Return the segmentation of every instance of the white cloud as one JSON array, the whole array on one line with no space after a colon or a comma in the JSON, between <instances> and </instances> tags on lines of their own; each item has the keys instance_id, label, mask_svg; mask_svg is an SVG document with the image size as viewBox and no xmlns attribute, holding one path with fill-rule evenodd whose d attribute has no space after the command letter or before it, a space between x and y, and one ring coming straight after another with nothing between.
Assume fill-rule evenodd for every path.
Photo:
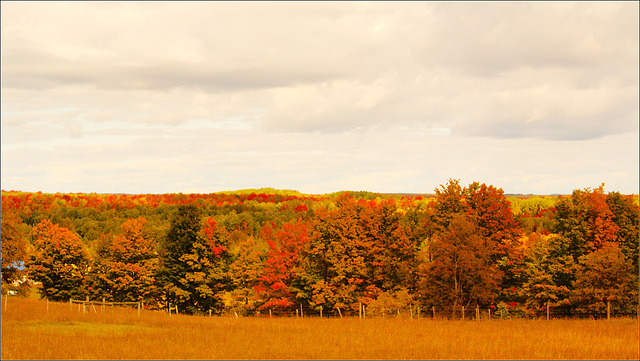
<instances>
[{"instance_id":1,"label":"white cloud","mask_svg":"<svg viewBox=\"0 0 640 361\"><path fill-rule=\"evenodd\" d=\"M2 187L32 189L56 188L138 192L172 192L178 189L257 188L266 186L322 192L355 187L383 191L429 191L452 176L490 182L514 192L569 192L571 187L596 186L607 178L627 192L637 192L638 72L638 4L634 2L523 3L407 2L340 3L145 2L2 2ZM523 158L533 165L531 171L523 166Z\"/></svg>"}]
</instances>

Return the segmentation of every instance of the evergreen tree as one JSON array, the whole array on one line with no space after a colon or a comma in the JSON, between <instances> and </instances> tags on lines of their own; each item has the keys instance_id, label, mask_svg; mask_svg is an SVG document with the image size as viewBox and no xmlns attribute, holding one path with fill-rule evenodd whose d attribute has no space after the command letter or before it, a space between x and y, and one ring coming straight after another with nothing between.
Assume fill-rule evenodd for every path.
<instances>
[{"instance_id":1,"label":"evergreen tree","mask_svg":"<svg viewBox=\"0 0 640 361\"><path fill-rule=\"evenodd\" d=\"M182 205L177 208L177 213L171 222L170 228L164 240L161 250L158 279L165 294L166 301L171 305L177 305L180 311L188 314L203 313L212 310L216 312L220 311L223 305L222 294L229 286L228 276L227 272L229 257L224 241L218 240L216 245L215 222L202 229L200 210L194 205Z\"/></svg>"}]
</instances>

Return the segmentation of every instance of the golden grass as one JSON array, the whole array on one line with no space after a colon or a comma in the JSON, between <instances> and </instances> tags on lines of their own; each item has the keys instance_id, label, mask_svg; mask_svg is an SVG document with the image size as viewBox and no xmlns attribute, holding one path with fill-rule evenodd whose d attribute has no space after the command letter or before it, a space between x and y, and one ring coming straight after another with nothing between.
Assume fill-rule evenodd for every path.
<instances>
[{"instance_id":1,"label":"golden grass","mask_svg":"<svg viewBox=\"0 0 640 361\"><path fill-rule=\"evenodd\" d=\"M96 306L98 312L79 313L75 304L71 310L68 304L50 302L48 313L45 301L10 297L6 311L2 297L1 359L259 359L639 359L639 335L637 319L587 320L560 320L456 321L396 318L360 320L356 318L335 319L303 318L239 318L174 315L170 317L162 312L144 311L139 318L136 309L115 308L104 313Z\"/></svg>"}]
</instances>

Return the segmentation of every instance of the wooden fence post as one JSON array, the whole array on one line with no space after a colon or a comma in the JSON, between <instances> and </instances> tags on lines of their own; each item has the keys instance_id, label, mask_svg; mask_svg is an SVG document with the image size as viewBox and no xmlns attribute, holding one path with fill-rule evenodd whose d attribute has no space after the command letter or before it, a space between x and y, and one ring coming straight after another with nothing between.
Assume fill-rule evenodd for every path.
<instances>
[{"instance_id":1,"label":"wooden fence post","mask_svg":"<svg viewBox=\"0 0 640 361\"><path fill-rule=\"evenodd\" d=\"M549 315L550 303L548 300L547 304L546 313L546 319L549 320Z\"/></svg>"},{"instance_id":2,"label":"wooden fence post","mask_svg":"<svg viewBox=\"0 0 640 361\"><path fill-rule=\"evenodd\" d=\"M607 301L607 320L610 320L610 301Z\"/></svg>"},{"instance_id":3,"label":"wooden fence post","mask_svg":"<svg viewBox=\"0 0 640 361\"><path fill-rule=\"evenodd\" d=\"M410 319L413 319L413 315L412 306L410 303Z\"/></svg>"},{"instance_id":4,"label":"wooden fence post","mask_svg":"<svg viewBox=\"0 0 640 361\"><path fill-rule=\"evenodd\" d=\"M296 318L298 318L298 309L296 309Z\"/></svg>"},{"instance_id":5,"label":"wooden fence post","mask_svg":"<svg viewBox=\"0 0 640 361\"><path fill-rule=\"evenodd\" d=\"M359 302L359 318L361 321L362 317L362 304L363 303Z\"/></svg>"},{"instance_id":6,"label":"wooden fence post","mask_svg":"<svg viewBox=\"0 0 640 361\"><path fill-rule=\"evenodd\" d=\"M489 307L488 312L488 319L491 319L491 310Z\"/></svg>"},{"instance_id":7,"label":"wooden fence post","mask_svg":"<svg viewBox=\"0 0 640 361\"><path fill-rule=\"evenodd\" d=\"M178 309L178 305L175 306L176 314L177 316L179 313Z\"/></svg>"},{"instance_id":8,"label":"wooden fence post","mask_svg":"<svg viewBox=\"0 0 640 361\"><path fill-rule=\"evenodd\" d=\"M271 319L272 317L272 312L270 308L269 310L269 315Z\"/></svg>"},{"instance_id":9,"label":"wooden fence post","mask_svg":"<svg viewBox=\"0 0 640 361\"><path fill-rule=\"evenodd\" d=\"M480 318L479 305L477 305L476 310L476 321L479 321Z\"/></svg>"},{"instance_id":10,"label":"wooden fence post","mask_svg":"<svg viewBox=\"0 0 640 361\"><path fill-rule=\"evenodd\" d=\"M70 299L70 311L72 311L72 305L73 299Z\"/></svg>"},{"instance_id":11,"label":"wooden fence post","mask_svg":"<svg viewBox=\"0 0 640 361\"><path fill-rule=\"evenodd\" d=\"M464 305L463 307L462 305L462 319L464 322L465 309Z\"/></svg>"},{"instance_id":12,"label":"wooden fence post","mask_svg":"<svg viewBox=\"0 0 640 361\"><path fill-rule=\"evenodd\" d=\"M432 309L433 315L433 319L435 319L435 306L433 306Z\"/></svg>"},{"instance_id":13,"label":"wooden fence post","mask_svg":"<svg viewBox=\"0 0 640 361\"><path fill-rule=\"evenodd\" d=\"M210 308L209 311L209 317L211 317L212 310Z\"/></svg>"}]
</instances>

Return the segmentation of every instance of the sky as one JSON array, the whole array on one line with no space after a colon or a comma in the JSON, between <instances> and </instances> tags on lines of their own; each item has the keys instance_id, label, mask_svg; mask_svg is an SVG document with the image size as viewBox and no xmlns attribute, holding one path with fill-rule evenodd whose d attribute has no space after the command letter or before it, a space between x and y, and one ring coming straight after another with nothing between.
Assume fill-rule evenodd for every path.
<instances>
[{"instance_id":1,"label":"sky","mask_svg":"<svg viewBox=\"0 0 640 361\"><path fill-rule=\"evenodd\" d=\"M508 194L569 194L575 189L596 188L605 183L605 190L638 195L639 181L639 40L638 2L91 2L1 2L1 51L1 189L51 193L203 193L268 187L318 195L344 190L390 193L430 193L455 178L464 186L476 181L503 189Z\"/></svg>"}]
</instances>

